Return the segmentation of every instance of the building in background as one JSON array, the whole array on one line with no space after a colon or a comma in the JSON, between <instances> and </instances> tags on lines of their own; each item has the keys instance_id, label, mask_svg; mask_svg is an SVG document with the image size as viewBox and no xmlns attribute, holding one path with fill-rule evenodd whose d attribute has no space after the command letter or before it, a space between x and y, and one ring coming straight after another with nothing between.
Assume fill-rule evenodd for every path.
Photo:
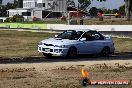
<instances>
[{"instance_id":1,"label":"building in background","mask_svg":"<svg viewBox=\"0 0 132 88\"><path fill-rule=\"evenodd\" d=\"M11 17L18 14L23 16L25 21L33 21L34 16L36 18L38 19L36 20L42 20L44 18L52 18L50 17L54 18L61 17L63 13L66 13L67 11L67 9L66 0L23 0L23 8L9 9L8 12L9 17Z\"/></svg>"}]
</instances>

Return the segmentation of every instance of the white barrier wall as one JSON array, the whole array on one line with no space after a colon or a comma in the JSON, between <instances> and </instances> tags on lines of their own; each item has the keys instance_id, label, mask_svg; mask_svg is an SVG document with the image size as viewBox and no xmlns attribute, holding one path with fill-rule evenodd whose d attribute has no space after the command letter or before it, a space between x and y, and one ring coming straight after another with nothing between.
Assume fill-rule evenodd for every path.
<instances>
[{"instance_id":1,"label":"white barrier wall","mask_svg":"<svg viewBox=\"0 0 132 88\"><path fill-rule=\"evenodd\" d=\"M92 29L100 31L132 31L132 25L72 25L58 24L47 24L47 29L51 29L55 30L53 29L58 30L64 30L77 29Z\"/></svg>"}]
</instances>

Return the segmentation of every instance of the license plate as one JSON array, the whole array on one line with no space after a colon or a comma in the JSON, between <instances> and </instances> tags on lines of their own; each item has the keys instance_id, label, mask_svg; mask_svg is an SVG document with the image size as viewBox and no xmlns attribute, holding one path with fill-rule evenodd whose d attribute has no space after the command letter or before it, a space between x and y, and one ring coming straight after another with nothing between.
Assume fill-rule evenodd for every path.
<instances>
[{"instance_id":1,"label":"license plate","mask_svg":"<svg viewBox=\"0 0 132 88\"><path fill-rule=\"evenodd\" d=\"M50 52L50 49L45 49L45 52Z\"/></svg>"}]
</instances>

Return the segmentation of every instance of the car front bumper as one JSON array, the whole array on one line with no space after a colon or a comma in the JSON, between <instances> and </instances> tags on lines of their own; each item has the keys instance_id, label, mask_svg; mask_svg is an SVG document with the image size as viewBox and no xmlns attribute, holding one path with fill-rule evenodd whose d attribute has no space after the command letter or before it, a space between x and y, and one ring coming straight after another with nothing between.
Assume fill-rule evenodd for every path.
<instances>
[{"instance_id":1,"label":"car front bumper","mask_svg":"<svg viewBox=\"0 0 132 88\"><path fill-rule=\"evenodd\" d=\"M46 54L50 54L54 56L66 56L68 51L68 49L66 48L52 47L38 46L38 52L45 53Z\"/></svg>"}]
</instances>

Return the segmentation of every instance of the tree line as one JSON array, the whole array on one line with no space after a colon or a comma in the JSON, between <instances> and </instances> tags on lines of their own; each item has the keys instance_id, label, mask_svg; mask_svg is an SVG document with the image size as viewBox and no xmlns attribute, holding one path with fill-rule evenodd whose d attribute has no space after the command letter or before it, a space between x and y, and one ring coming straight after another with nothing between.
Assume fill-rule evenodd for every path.
<instances>
[{"instance_id":1,"label":"tree line","mask_svg":"<svg viewBox=\"0 0 132 88\"><path fill-rule=\"evenodd\" d=\"M122 11L120 12L124 14L124 7L125 9L125 14L128 21L132 20L132 0L124 0L124 4L126 5L120 7L118 11ZM77 7L78 8L82 10L86 10L86 12L88 7L89 7L93 0L78 0L79 3ZM106 0L98 0L96 1L103 2L108 1ZM67 0L70 1L73 3L74 0ZM107 12L108 14L110 10L107 10ZM97 8L91 8L95 10ZM115 3L119 3L117 2L115 1ZM117 9L113 10L113 11L117 11L115 10Z\"/></svg>"},{"instance_id":2,"label":"tree line","mask_svg":"<svg viewBox=\"0 0 132 88\"><path fill-rule=\"evenodd\" d=\"M99 9L95 7L90 8L89 12L90 16L97 16L98 12L102 11L104 15L105 14L116 14L116 13L121 15L124 16L125 16L125 5L121 6L120 5L119 9L112 9L112 10L104 8L99 8Z\"/></svg>"},{"instance_id":3,"label":"tree line","mask_svg":"<svg viewBox=\"0 0 132 88\"><path fill-rule=\"evenodd\" d=\"M10 9L19 8L17 7L22 8L23 6L23 0L14 0L14 2L13 3L9 3L9 1L6 5L2 5L2 1L4 0L0 0L0 17L5 16L7 16L7 10ZM128 21L129 19L129 22L132 18L132 0L124 0L125 4L124 2L125 6L125 14L127 18ZM93 0L78 0L79 3L77 7L78 8L82 10L87 10L87 9L90 5ZM75 4L74 0L67 0L67 5L70 6L74 6L75 8ZM108 0L98 0L96 1L103 2Z\"/></svg>"},{"instance_id":4,"label":"tree line","mask_svg":"<svg viewBox=\"0 0 132 88\"><path fill-rule=\"evenodd\" d=\"M14 2L12 3L9 2L5 5L2 4L3 0L0 0L0 17L4 17L8 16L7 11L8 10L10 9L21 8L23 7L23 0L14 0Z\"/></svg>"}]
</instances>

